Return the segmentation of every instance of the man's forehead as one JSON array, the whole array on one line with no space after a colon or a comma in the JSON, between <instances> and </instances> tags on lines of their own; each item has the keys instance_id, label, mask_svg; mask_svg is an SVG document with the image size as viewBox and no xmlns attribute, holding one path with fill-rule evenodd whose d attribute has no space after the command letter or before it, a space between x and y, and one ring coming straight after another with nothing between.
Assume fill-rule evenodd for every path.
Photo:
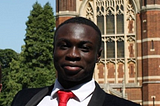
<instances>
[{"instance_id":1,"label":"man's forehead","mask_svg":"<svg viewBox=\"0 0 160 106\"><path fill-rule=\"evenodd\" d=\"M81 23L66 23L62 25L56 30L56 33L54 39L55 37L54 41L57 40L57 35L60 36L58 35L64 31L67 33L70 33L68 32L67 32L66 27L68 30L68 26L69 27L77 33L78 32L83 32L83 30L87 30L86 31L88 34L85 36L90 35L88 36L91 40L92 38L96 39L95 43L96 41L99 46L98 40L99 42L100 40L98 39L102 39L101 38L99 34L96 29L91 26L87 24ZM78 26L81 26L81 28L79 27L78 29ZM76 28L74 27L77 26ZM88 30L91 29L90 31ZM80 35L79 37L81 38ZM94 35L93 33L94 31Z\"/></svg>"},{"instance_id":2,"label":"man's forehead","mask_svg":"<svg viewBox=\"0 0 160 106\"><path fill-rule=\"evenodd\" d=\"M84 44L88 43L91 44L95 44L93 42L88 39L75 39L74 41L80 43L80 44ZM65 37L67 38L61 37L63 38L58 38L57 41L59 42L63 41L61 42L69 42L67 43L73 42L73 40L70 40L72 39Z\"/></svg>"}]
</instances>

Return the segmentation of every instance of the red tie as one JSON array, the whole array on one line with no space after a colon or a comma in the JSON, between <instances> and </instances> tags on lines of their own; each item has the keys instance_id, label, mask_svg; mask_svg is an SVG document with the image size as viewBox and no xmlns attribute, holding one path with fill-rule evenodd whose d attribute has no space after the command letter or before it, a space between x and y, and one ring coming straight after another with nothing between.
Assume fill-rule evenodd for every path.
<instances>
[{"instance_id":1,"label":"red tie","mask_svg":"<svg viewBox=\"0 0 160 106\"><path fill-rule=\"evenodd\" d=\"M57 106L67 106L67 103L69 99L74 97L74 95L71 91L67 92L69 91L62 91L60 90L56 93L58 93L59 101L59 105Z\"/></svg>"}]
</instances>

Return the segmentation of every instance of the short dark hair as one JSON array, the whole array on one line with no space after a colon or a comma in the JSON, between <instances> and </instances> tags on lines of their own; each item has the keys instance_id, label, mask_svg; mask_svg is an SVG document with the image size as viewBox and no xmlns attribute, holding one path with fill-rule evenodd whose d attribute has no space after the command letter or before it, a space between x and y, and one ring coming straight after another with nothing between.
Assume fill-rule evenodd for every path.
<instances>
[{"instance_id":1,"label":"short dark hair","mask_svg":"<svg viewBox=\"0 0 160 106\"><path fill-rule=\"evenodd\" d=\"M71 18L67 20L62 23L57 27L55 32L54 35L54 39L55 41L55 37L59 28L64 25L70 23L75 23L87 25L93 28L94 28L97 33L99 37L99 43L98 47L100 50L102 40L101 37L101 32L97 25L92 21L86 18L82 17L73 17L75 18Z\"/></svg>"}]
</instances>

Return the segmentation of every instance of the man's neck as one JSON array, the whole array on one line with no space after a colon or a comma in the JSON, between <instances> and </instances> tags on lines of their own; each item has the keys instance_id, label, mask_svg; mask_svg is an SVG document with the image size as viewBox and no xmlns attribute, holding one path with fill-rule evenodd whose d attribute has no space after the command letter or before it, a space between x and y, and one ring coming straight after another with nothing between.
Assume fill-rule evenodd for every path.
<instances>
[{"instance_id":1,"label":"man's neck","mask_svg":"<svg viewBox=\"0 0 160 106\"><path fill-rule=\"evenodd\" d=\"M59 80L58 78L58 80L61 85L61 87L62 85L64 89L68 89L76 86L90 81L92 80L92 78L87 80L82 81L84 80L75 82L71 81L65 81L67 80L63 81L65 80Z\"/></svg>"}]
</instances>

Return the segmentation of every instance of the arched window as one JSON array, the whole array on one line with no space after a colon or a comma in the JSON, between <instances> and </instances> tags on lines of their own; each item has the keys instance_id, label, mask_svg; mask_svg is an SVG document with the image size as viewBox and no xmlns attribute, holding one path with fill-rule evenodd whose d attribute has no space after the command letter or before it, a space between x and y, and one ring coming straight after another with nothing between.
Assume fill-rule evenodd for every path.
<instances>
[{"instance_id":1,"label":"arched window","mask_svg":"<svg viewBox=\"0 0 160 106\"><path fill-rule=\"evenodd\" d=\"M124 67L120 69L124 69L125 70L121 72L130 72L126 70L129 70L129 64L127 64L129 60L135 60L136 52L135 48L136 46L136 27L135 29L136 19L134 7L132 0L95 0L96 6L95 17L96 22L102 33L103 41L103 46L105 51L103 53L102 57L105 62L109 63L112 61L113 64L114 62L115 74L116 80L118 80L118 74L116 74L116 72L118 73L118 61L121 61ZM125 75L123 75L129 77L129 73ZM130 51L131 49L129 48L132 48L132 51ZM134 70L135 72L137 71L135 70ZM117 82L119 81L114 81Z\"/></svg>"}]
</instances>

